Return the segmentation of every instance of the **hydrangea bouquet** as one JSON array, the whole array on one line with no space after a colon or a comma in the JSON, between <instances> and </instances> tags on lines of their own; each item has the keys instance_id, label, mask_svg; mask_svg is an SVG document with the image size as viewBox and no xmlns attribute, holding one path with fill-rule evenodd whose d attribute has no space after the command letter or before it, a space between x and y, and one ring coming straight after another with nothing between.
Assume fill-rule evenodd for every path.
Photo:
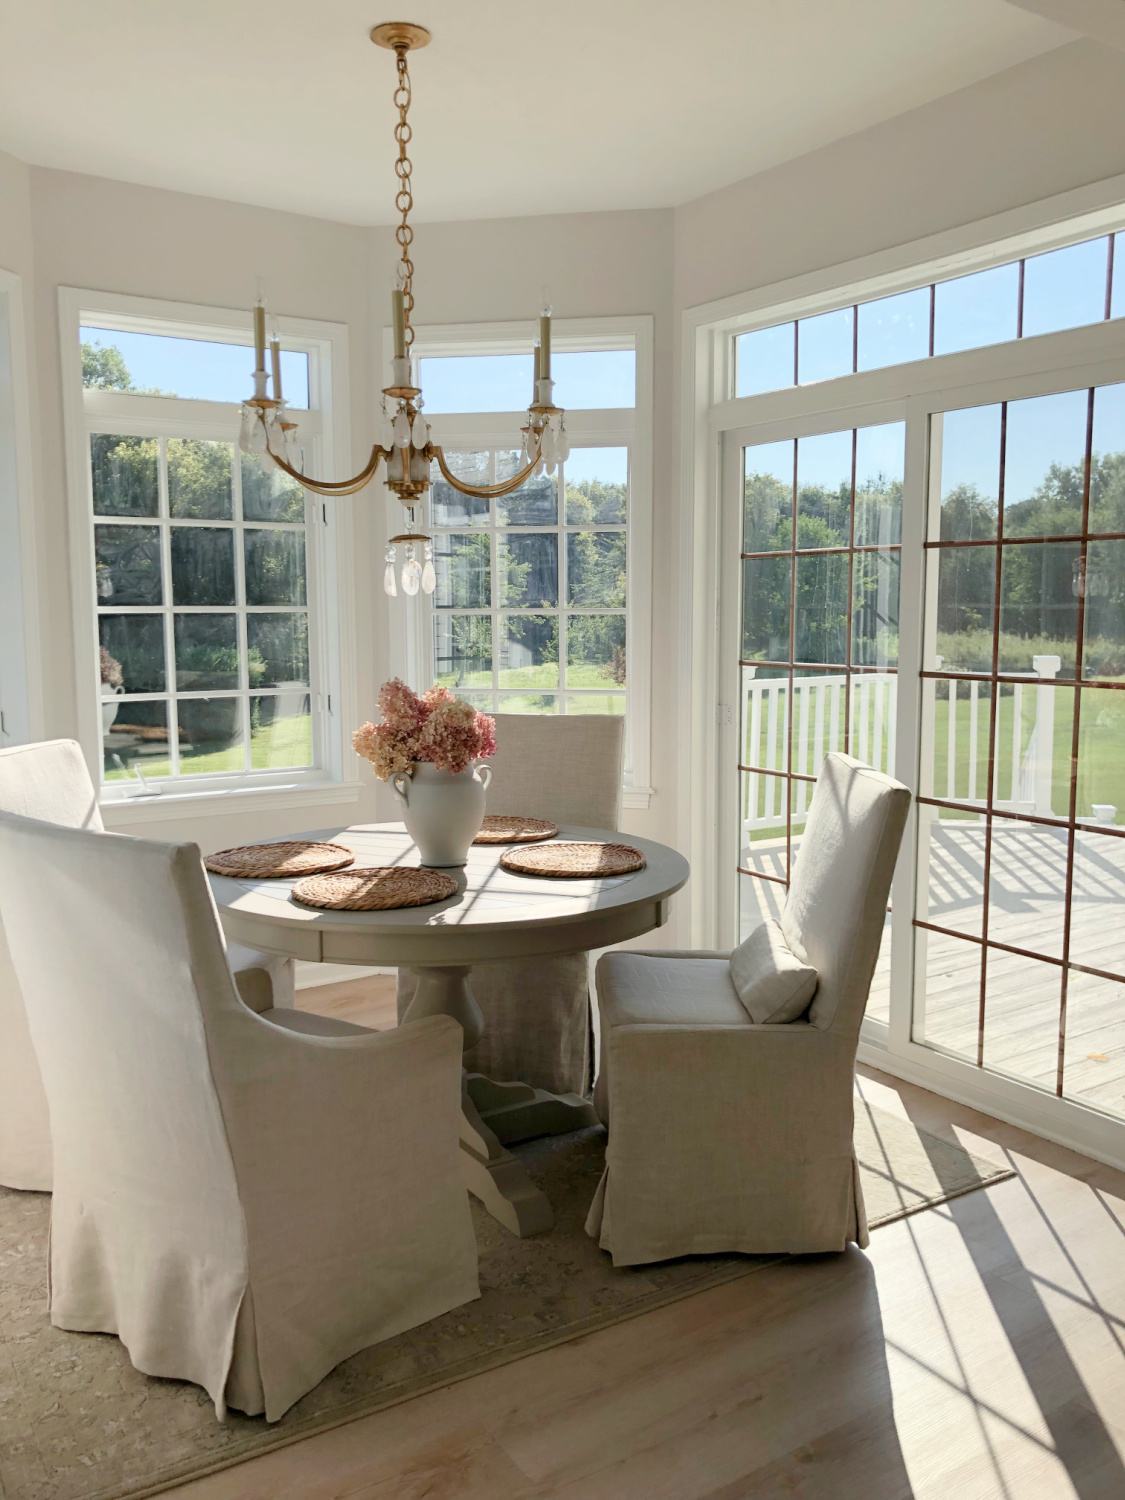
<instances>
[{"instance_id":1,"label":"hydrangea bouquet","mask_svg":"<svg viewBox=\"0 0 1125 1500\"><path fill-rule=\"evenodd\" d=\"M475 761L490 757L496 753L495 721L443 687L434 686L419 697L398 677L382 685L377 700L383 718L379 724L365 723L353 734L353 747L360 756L370 760L379 779L387 781L397 772L409 772L413 762L426 762L453 775L468 769Z\"/></svg>"}]
</instances>

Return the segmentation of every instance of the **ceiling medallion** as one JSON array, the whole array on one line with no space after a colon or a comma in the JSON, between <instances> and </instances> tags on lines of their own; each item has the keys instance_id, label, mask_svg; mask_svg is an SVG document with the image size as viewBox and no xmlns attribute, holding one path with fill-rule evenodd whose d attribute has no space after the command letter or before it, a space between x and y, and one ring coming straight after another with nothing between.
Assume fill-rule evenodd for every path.
<instances>
[{"instance_id":1,"label":"ceiling medallion","mask_svg":"<svg viewBox=\"0 0 1125 1500\"><path fill-rule=\"evenodd\" d=\"M351 479L330 482L315 479L300 471L301 454L296 439L296 423L289 418L282 394L279 332L275 322L269 330L270 370L266 368L266 308L260 294L253 311L255 349L254 394L243 406L239 447L288 474L313 493L327 497L352 495L367 486L385 461L384 481L407 510L407 528L388 542L383 586L389 596L398 594L395 567L398 545L405 547L400 579L404 594L432 593L436 584L431 538L415 520L415 509L431 485L432 463L452 488L474 498L500 498L519 488L529 477L553 470L570 455L563 410L554 405L551 373L551 307L544 305L539 321L532 397L523 429L523 466L511 478L493 485L471 485L453 474L422 413L424 404L421 389L414 384L411 358L413 295L411 162L407 150L412 133L407 117L412 97L407 52L427 46L432 37L426 27L404 22L386 22L372 28L371 41L395 53L397 77L393 98L399 117L393 133L399 151L394 165L398 183L394 206L400 217L395 233L400 250L396 287L391 293L394 346L391 382L384 390L376 441L366 466Z\"/></svg>"}]
</instances>

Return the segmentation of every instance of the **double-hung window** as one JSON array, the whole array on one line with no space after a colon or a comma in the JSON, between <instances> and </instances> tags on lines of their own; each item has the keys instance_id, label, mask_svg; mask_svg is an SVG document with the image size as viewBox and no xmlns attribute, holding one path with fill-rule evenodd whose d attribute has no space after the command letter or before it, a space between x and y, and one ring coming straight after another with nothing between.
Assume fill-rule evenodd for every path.
<instances>
[{"instance_id":1,"label":"double-hung window","mask_svg":"<svg viewBox=\"0 0 1125 1500\"><path fill-rule=\"evenodd\" d=\"M75 378L81 362L81 414L73 432L79 682L88 738L98 746L104 800L333 780L339 764L330 715L335 662L333 593L334 517L293 479L238 449L239 404L251 386L253 355L248 326L209 326L180 316L137 314L134 298L92 307L68 292L65 336ZM332 457L325 406L332 341L282 329L282 384L307 461L321 474Z\"/></svg>"},{"instance_id":2,"label":"double-hung window","mask_svg":"<svg viewBox=\"0 0 1125 1500\"><path fill-rule=\"evenodd\" d=\"M488 713L617 714L626 717L626 805L648 805L648 561L650 493L650 322L642 318L556 328L553 364L556 402L565 408L571 453L551 474L543 472L500 500L468 498L443 479L435 463L426 519L433 540L437 586L431 600L418 595L423 619L415 635L414 677L445 685ZM532 385L530 334L488 338L476 330L422 330L415 343L416 365L427 417L455 475L475 485L495 484L516 473L522 462L517 443Z\"/></svg>"}]
</instances>

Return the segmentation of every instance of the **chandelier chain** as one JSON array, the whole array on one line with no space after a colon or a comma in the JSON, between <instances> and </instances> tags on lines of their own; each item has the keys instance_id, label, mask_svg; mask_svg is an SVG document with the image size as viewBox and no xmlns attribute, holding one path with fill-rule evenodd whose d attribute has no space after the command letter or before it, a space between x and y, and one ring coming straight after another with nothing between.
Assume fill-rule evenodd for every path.
<instances>
[{"instance_id":1,"label":"chandelier chain","mask_svg":"<svg viewBox=\"0 0 1125 1500\"><path fill-rule=\"evenodd\" d=\"M393 132L399 148L399 154L395 164L395 172L399 182L394 204L401 215L401 221L395 232L397 242L401 248L401 268L399 273L403 292L406 344L408 351L414 339L411 317L414 306L412 283L414 267L410 252L414 232L409 223L409 214L413 204L411 185L412 163L406 149L412 137L412 129L407 118L411 100L411 85L407 62L407 50L403 45L395 48L397 63L398 81L393 98L399 113L399 119Z\"/></svg>"}]
</instances>

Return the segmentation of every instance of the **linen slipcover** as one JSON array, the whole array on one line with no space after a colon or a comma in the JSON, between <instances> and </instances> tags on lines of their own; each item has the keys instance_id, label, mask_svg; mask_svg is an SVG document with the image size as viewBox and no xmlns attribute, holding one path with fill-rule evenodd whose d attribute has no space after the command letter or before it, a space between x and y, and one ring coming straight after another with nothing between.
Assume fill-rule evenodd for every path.
<instances>
[{"instance_id":1,"label":"linen slipcover","mask_svg":"<svg viewBox=\"0 0 1125 1500\"><path fill-rule=\"evenodd\" d=\"M314 1034L286 1011L282 1025L245 1007L234 986L198 847L71 829L0 813L0 904L55 1129L50 1255L50 1317L58 1328L118 1334L136 1367L150 1375L190 1380L206 1388L221 1419L228 1404L273 1422L341 1360L478 1296L476 1248L460 1166L461 1028L449 1017L434 1017L379 1034L321 1018Z\"/></svg>"},{"instance_id":2,"label":"linen slipcover","mask_svg":"<svg viewBox=\"0 0 1125 1500\"><path fill-rule=\"evenodd\" d=\"M484 1035L465 1057L466 1068L500 1080L519 1080L551 1092L587 1094L591 1081L589 959L585 952L475 964L470 977L471 988L484 1016ZM499 814L524 814L558 823L617 831L620 819L624 720L613 715L496 715L497 754L489 761L494 775L487 794L487 811ZM398 970L398 1013L401 1020L413 996L418 981L407 968Z\"/></svg>"},{"instance_id":3,"label":"linen slipcover","mask_svg":"<svg viewBox=\"0 0 1125 1500\"><path fill-rule=\"evenodd\" d=\"M17 1189L50 1191L52 1182L50 1120L38 1065L30 1039L23 1001L0 923L0 1184ZM70 827L101 831L103 824L94 787L78 743L63 739L0 749L0 810ZM294 964L282 955L263 954L238 945L228 945L228 960L244 1001L255 1011L295 1004Z\"/></svg>"},{"instance_id":4,"label":"linen slipcover","mask_svg":"<svg viewBox=\"0 0 1125 1500\"><path fill-rule=\"evenodd\" d=\"M849 757L830 753L821 768L782 915L781 928L793 953L818 971L818 985L805 1020L765 1025L754 1024L738 999L727 955L619 951L605 954L596 968L603 1046L595 1104L609 1131L606 1166L587 1219L587 1230L619 1265L643 1264L683 1255L739 1252L756 1254L840 1251L851 1240L867 1245L867 1227L852 1138L855 1052L867 996L879 951L889 890L911 798L907 788Z\"/></svg>"}]
</instances>

